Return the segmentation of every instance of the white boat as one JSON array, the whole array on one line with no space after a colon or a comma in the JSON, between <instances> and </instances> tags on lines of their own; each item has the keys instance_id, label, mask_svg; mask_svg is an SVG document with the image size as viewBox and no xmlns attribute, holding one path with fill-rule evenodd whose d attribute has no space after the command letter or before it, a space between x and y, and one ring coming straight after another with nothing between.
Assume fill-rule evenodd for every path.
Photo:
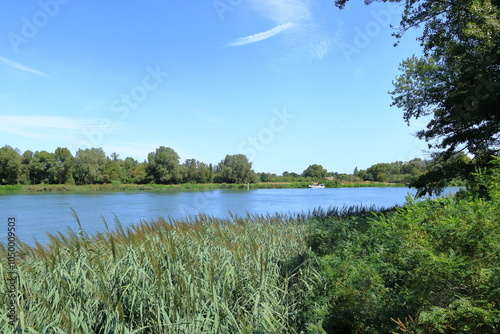
<instances>
[{"instance_id":1,"label":"white boat","mask_svg":"<svg viewBox=\"0 0 500 334\"><path fill-rule=\"evenodd\" d=\"M309 188L320 189L325 188L325 185L323 184L322 184L315 183L311 184L308 186Z\"/></svg>"}]
</instances>

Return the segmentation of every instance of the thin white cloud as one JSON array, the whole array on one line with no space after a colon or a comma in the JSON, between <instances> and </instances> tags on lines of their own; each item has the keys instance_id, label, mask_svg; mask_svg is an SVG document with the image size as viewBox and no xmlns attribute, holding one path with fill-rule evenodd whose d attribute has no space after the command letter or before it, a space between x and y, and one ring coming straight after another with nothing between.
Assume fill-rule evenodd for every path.
<instances>
[{"instance_id":1,"label":"thin white cloud","mask_svg":"<svg viewBox=\"0 0 500 334\"><path fill-rule=\"evenodd\" d=\"M0 126L4 128L11 127L32 127L43 128L64 129L73 130L89 128L95 126L97 122L96 120L74 119L75 118L52 116L27 116L5 115L0 115Z\"/></svg>"},{"instance_id":2,"label":"thin white cloud","mask_svg":"<svg viewBox=\"0 0 500 334\"><path fill-rule=\"evenodd\" d=\"M318 0L248 0L247 4L249 9L258 15L272 22L278 26L263 33L259 33L238 39L229 44L229 46L238 46L260 41L271 37L286 30L290 29L285 38L280 39L280 42L286 50L286 58L300 58L305 57L320 60L326 57L332 49L337 38L330 32L325 32L320 22L316 16L322 14L317 12L318 4ZM283 57L278 57L272 61L284 65L286 62Z\"/></svg>"},{"instance_id":3,"label":"thin white cloud","mask_svg":"<svg viewBox=\"0 0 500 334\"><path fill-rule=\"evenodd\" d=\"M309 51L312 57L317 59L321 59L325 57L331 49L334 43L334 39L330 35L322 33L319 34L313 38L310 44Z\"/></svg>"},{"instance_id":4,"label":"thin white cloud","mask_svg":"<svg viewBox=\"0 0 500 334\"><path fill-rule=\"evenodd\" d=\"M13 61L3 57L0 57L0 62L5 64L9 66L10 67L26 72L42 76L47 76L46 74L42 72L24 65L20 63Z\"/></svg>"},{"instance_id":5,"label":"thin white cloud","mask_svg":"<svg viewBox=\"0 0 500 334\"><path fill-rule=\"evenodd\" d=\"M253 9L263 16L273 21L278 24L289 21L297 22L302 21L308 21L312 19L312 15L310 7L310 0L249 0Z\"/></svg>"},{"instance_id":6,"label":"thin white cloud","mask_svg":"<svg viewBox=\"0 0 500 334\"><path fill-rule=\"evenodd\" d=\"M99 121L95 120L75 119L66 117L44 116L26 116L0 115L0 132L7 133L17 136L36 139L37 138L45 138L52 137L63 132L74 132L94 128L99 125Z\"/></svg>"},{"instance_id":7,"label":"thin white cloud","mask_svg":"<svg viewBox=\"0 0 500 334\"><path fill-rule=\"evenodd\" d=\"M240 46L249 44L265 40L274 36L287 30L293 26L293 22L287 22L287 23L279 25L267 31L240 38L233 42L229 43L229 46Z\"/></svg>"}]
</instances>

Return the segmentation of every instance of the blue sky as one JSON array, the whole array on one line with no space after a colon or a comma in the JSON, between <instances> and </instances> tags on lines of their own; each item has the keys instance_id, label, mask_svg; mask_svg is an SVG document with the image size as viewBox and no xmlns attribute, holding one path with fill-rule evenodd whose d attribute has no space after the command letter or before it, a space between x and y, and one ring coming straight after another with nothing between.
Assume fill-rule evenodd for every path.
<instances>
[{"instance_id":1,"label":"blue sky","mask_svg":"<svg viewBox=\"0 0 500 334\"><path fill-rule=\"evenodd\" d=\"M217 163L227 154L247 154L257 172L301 172L311 164L321 164L330 171L347 172L381 162L406 161L423 155L424 144L412 136L424 123L416 123L409 127L404 123L401 110L391 106L390 92L400 61L421 51L414 32L409 32L395 49L390 24L398 25L401 9L396 5L376 3L366 7L361 1L353 1L341 12L330 1L308 0L219 0L196 2L159 0L107 2L91 0L41 0L0 3L0 146L9 145L22 150L46 150L52 152L58 147L68 147L74 154L78 148L101 147L109 155L113 152L142 161L159 146L172 147L184 159L195 158L208 163Z\"/></svg>"}]
</instances>

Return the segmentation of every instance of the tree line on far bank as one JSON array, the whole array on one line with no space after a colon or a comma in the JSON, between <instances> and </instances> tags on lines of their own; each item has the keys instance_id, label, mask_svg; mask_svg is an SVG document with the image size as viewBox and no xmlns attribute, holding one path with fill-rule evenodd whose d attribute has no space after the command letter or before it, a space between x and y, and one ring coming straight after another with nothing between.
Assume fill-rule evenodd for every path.
<instances>
[{"instance_id":1,"label":"tree line on far bank","mask_svg":"<svg viewBox=\"0 0 500 334\"><path fill-rule=\"evenodd\" d=\"M28 185L43 184L71 184L77 185L100 184L143 184L222 183L294 182L323 182L321 180L358 182L367 181L410 184L426 173L436 165L436 160L424 160L417 158L407 162L379 163L364 170L354 169L353 174L330 172L321 165L313 164L308 167L300 174L286 171L279 175L271 173L257 173L253 171L251 163L244 154L228 155L216 165L209 164L193 159L187 159L181 164L179 155L171 148L163 146L148 154L147 161L141 162L129 157L122 160L116 152L108 156L101 148L79 149L74 156L69 149L60 147L53 152L28 150L23 153L9 146L0 147L0 185L24 184ZM466 163L468 158L463 154L456 160Z\"/></svg>"},{"instance_id":2,"label":"tree line on far bank","mask_svg":"<svg viewBox=\"0 0 500 334\"><path fill-rule=\"evenodd\" d=\"M147 161L140 162L130 157L121 159L117 153L113 153L108 157L102 148L79 149L74 156L69 149L59 147L52 153L45 151L32 151L28 150L23 153L9 146L5 146L0 149L0 184L4 185L21 184L64 184L81 185L110 183L145 184L151 183L164 184L225 182L230 183L253 182L257 177L251 168L251 164L244 155L228 155L215 166L193 159L187 159L183 164L179 162L180 157L173 149L162 146L148 155Z\"/></svg>"}]
</instances>

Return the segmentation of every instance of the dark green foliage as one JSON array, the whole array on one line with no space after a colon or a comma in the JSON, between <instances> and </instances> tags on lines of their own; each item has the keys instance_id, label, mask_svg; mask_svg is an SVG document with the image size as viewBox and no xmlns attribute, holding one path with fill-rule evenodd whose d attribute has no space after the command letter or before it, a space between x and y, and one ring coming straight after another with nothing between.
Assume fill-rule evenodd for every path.
<instances>
[{"instance_id":1,"label":"dark green foliage","mask_svg":"<svg viewBox=\"0 0 500 334\"><path fill-rule=\"evenodd\" d=\"M62 148L58 147L53 154L46 151L38 151L34 153L29 150L24 152L22 156L20 172L17 182L24 184L73 184L73 168L75 164L75 161L70 151L66 148Z\"/></svg>"},{"instance_id":2,"label":"dark green foliage","mask_svg":"<svg viewBox=\"0 0 500 334\"><path fill-rule=\"evenodd\" d=\"M74 161L74 169L73 173L75 181L79 185L83 185L95 183L100 183L104 182L104 173L106 166L107 159L105 154L102 148L92 148L90 149L84 149L86 150L79 149L76 154Z\"/></svg>"},{"instance_id":3,"label":"dark green foliage","mask_svg":"<svg viewBox=\"0 0 500 334\"><path fill-rule=\"evenodd\" d=\"M204 163L195 159L186 159L184 164L180 166L181 170L182 182L187 183L208 183L212 182L213 176L212 166Z\"/></svg>"},{"instance_id":4,"label":"dark green foliage","mask_svg":"<svg viewBox=\"0 0 500 334\"><path fill-rule=\"evenodd\" d=\"M271 178L271 174L269 173L260 173L258 177L259 177L260 182L270 182Z\"/></svg>"},{"instance_id":5,"label":"dark green foliage","mask_svg":"<svg viewBox=\"0 0 500 334\"><path fill-rule=\"evenodd\" d=\"M20 172L21 164L21 158L20 153L8 146L0 147L0 184L9 184L9 185L17 183L17 180Z\"/></svg>"},{"instance_id":6,"label":"dark green foliage","mask_svg":"<svg viewBox=\"0 0 500 334\"><path fill-rule=\"evenodd\" d=\"M359 170L353 175L360 179L366 181L386 182L393 183L400 183L409 184L413 182L425 173L427 166L434 161L425 161L419 158L416 158L406 162L399 161L390 163L378 163L371 166L365 170Z\"/></svg>"},{"instance_id":7,"label":"dark green foliage","mask_svg":"<svg viewBox=\"0 0 500 334\"><path fill-rule=\"evenodd\" d=\"M443 153L434 154L433 160L427 163L425 170L419 177L414 179L409 186L419 189L418 194L419 196L428 195L440 195L445 187L453 184L453 181L467 181L471 184L475 182L471 177L476 167L476 163L471 162L471 159L463 153L460 152L450 157L445 157Z\"/></svg>"},{"instance_id":8,"label":"dark green foliage","mask_svg":"<svg viewBox=\"0 0 500 334\"><path fill-rule=\"evenodd\" d=\"M435 192L457 177L465 177L469 181L473 181L470 164L455 164L451 161L457 152L463 152L472 157L474 167L485 168L491 155L498 155L500 151L500 24L500 2L495 0L463 0L445 1L425 0L421 1L383 0L381 1L401 3L404 7L399 28L394 34L399 40L409 28L423 27L419 40L423 49L423 57L413 56L403 61L400 66L401 75L393 82L395 88L391 93L394 105L404 110L404 120L409 124L411 120L427 116L431 116L427 126L416 134L418 138L426 141L429 147L437 151L444 163L433 167L431 172L418 179L414 184L423 194ZM342 9L349 0L336 0L335 4ZM450 162L454 168L447 168ZM365 4L373 1L365 0Z\"/></svg>"},{"instance_id":9,"label":"dark green foliage","mask_svg":"<svg viewBox=\"0 0 500 334\"><path fill-rule=\"evenodd\" d=\"M119 160L115 160L107 158L104 171L104 175L103 178L105 183L119 184L124 177L125 177L123 168L121 165Z\"/></svg>"},{"instance_id":10,"label":"dark green foliage","mask_svg":"<svg viewBox=\"0 0 500 334\"><path fill-rule=\"evenodd\" d=\"M303 171L302 176L307 177L313 178L319 180L320 180L325 178L327 174L327 170L322 166L317 164L314 164L309 166Z\"/></svg>"},{"instance_id":11,"label":"dark green foliage","mask_svg":"<svg viewBox=\"0 0 500 334\"><path fill-rule=\"evenodd\" d=\"M178 166L179 164L179 157L177 153L172 149L167 147L162 146L157 148L155 152L150 153L148 156L148 163L146 167L146 172L148 176L152 183L163 184L172 184L178 182L180 179L180 175Z\"/></svg>"},{"instance_id":12,"label":"dark green foliage","mask_svg":"<svg viewBox=\"0 0 500 334\"><path fill-rule=\"evenodd\" d=\"M29 172L29 178L32 184L38 184L42 183L47 184L53 182L55 174L56 158L55 154L44 151L38 151L34 153L28 170Z\"/></svg>"},{"instance_id":13,"label":"dark green foliage","mask_svg":"<svg viewBox=\"0 0 500 334\"><path fill-rule=\"evenodd\" d=\"M148 155L148 162L140 162L130 157L122 160L116 152L107 157L103 150L94 148L78 151L75 158L68 149L59 147L52 153L46 151L34 152L27 150L21 155L14 149L5 146L0 153L0 161L4 161L0 166L0 175L10 175L8 179L3 178L3 184L17 184L30 185L47 184L70 185L110 184L117 186L124 184L181 184L236 183L240 184L255 183L252 188L307 188L311 182L320 182L329 187L339 187L384 186L380 183L372 184L362 182L367 181L383 182L398 186L407 185L423 173L427 167L441 164L440 159L437 163L415 159L408 162L399 162L375 164L366 170L359 170L354 174L327 172L321 165L310 165L301 175L294 172L285 172L279 176L273 173L256 173L251 169L252 163L243 155L229 155L214 168L210 165L194 159L186 159L183 164L179 164L179 157L172 148L161 147Z\"/></svg>"},{"instance_id":14,"label":"dark green foliage","mask_svg":"<svg viewBox=\"0 0 500 334\"><path fill-rule=\"evenodd\" d=\"M307 317L311 332L344 333L447 333L498 333L500 329L500 237L500 171L497 167L492 173L476 176L488 191L489 200L479 199L472 193L463 193L459 196L416 202L410 198L405 206L388 212L371 215L364 213L345 214L325 219L315 219L308 237L308 243L317 257L318 273L314 291L306 306ZM494 163L498 165L500 160L495 159Z\"/></svg>"},{"instance_id":15,"label":"dark green foliage","mask_svg":"<svg viewBox=\"0 0 500 334\"><path fill-rule=\"evenodd\" d=\"M71 183L72 178L73 180L72 171L74 159L69 149L60 147L56 149L55 154L54 177L56 182L59 184Z\"/></svg>"},{"instance_id":16,"label":"dark green foliage","mask_svg":"<svg viewBox=\"0 0 500 334\"><path fill-rule=\"evenodd\" d=\"M220 162L217 167L218 179L219 182L236 183L245 183L249 182L252 183L256 181L256 176L254 172L251 168L252 164L245 155L241 154L234 155L226 155L225 159Z\"/></svg>"}]
</instances>

